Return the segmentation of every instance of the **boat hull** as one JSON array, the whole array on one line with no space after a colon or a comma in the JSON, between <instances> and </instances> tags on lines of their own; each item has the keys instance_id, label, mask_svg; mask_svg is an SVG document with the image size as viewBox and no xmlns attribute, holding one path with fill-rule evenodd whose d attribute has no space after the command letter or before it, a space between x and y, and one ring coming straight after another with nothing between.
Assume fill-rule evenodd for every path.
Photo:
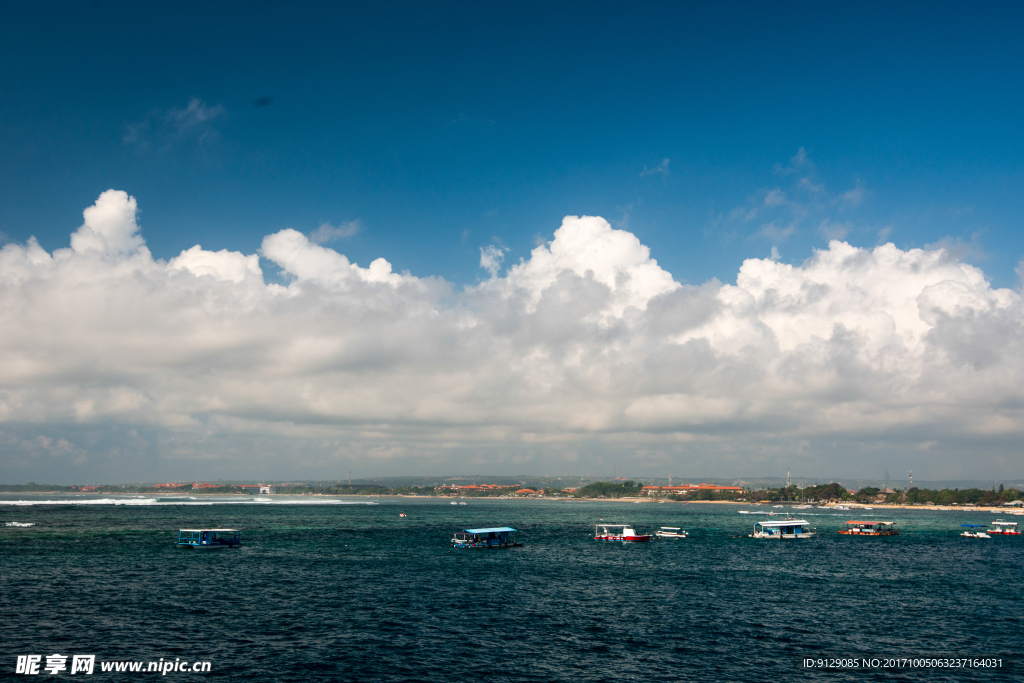
<instances>
[{"instance_id":1,"label":"boat hull","mask_svg":"<svg viewBox=\"0 0 1024 683\"><path fill-rule=\"evenodd\" d=\"M451 547L465 549L495 549L520 547L524 546L522 542L511 542L513 543L497 544L493 544L489 545L484 543L476 544L459 544L453 543Z\"/></svg>"},{"instance_id":2,"label":"boat hull","mask_svg":"<svg viewBox=\"0 0 1024 683\"><path fill-rule=\"evenodd\" d=\"M848 530L841 530L837 532L842 535L857 536L894 536L899 535L899 532L894 530L890 531L874 532L864 532Z\"/></svg>"},{"instance_id":3,"label":"boat hull","mask_svg":"<svg viewBox=\"0 0 1024 683\"><path fill-rule=\"evenodd\" d=\"M614 537L595 537L595 541L612 542L647 542L651 540L651 535L642 535L640 536Z\"/></svg>"},{"instance_id":4,"label":"boat hull","mask_svg":"<svg viewBox=\"0 0 1024 683\"><path fill-rule=\"evenodd\" d=\"M780 533L776 534L765 534L758 532L750 535L751 538L766 539L791 540L796 539L808 539L817 537L817 532L812 532L801 534L784 534Z\"/></svg>"}]
</instances>

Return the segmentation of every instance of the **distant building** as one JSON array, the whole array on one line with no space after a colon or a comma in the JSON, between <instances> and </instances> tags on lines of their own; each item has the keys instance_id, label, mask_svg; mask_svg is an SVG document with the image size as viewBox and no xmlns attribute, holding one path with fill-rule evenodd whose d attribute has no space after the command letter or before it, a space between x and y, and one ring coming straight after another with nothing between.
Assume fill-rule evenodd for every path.
<instances>
[{"instance_id":1,"label":"distant building","mask_svg":"<svg viewBox=\"0 0 1024 683\"><path fill-rule=\"evenodd\" d=\"M258 484L253 485L237 485L236 488L243 489L244 492L251 493L270 494L275 493L278 487L276 485Z\"/></svg>"},{"instance_id":2,"label":"distant building","mask_svg":"<svg viewBox=\"0 0 1024 683\"><path fill-rule=\"evenodd\" d=\"M685 495L697 491L712 491L738 493L742 493L744 488L736 486L719 486L702 483L700 484L687 484L679 486L644 486L641 491L650 496L666 493Z\"/></svg>"}]
</instances>

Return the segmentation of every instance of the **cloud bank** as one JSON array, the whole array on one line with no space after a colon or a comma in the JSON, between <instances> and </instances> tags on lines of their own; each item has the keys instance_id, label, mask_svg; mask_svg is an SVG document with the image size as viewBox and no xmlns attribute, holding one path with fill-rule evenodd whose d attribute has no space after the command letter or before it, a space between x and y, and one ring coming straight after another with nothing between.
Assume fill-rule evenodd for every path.
<instances>
[{"instance_id":1,"label":"cloud bank","mask_svg":"<svg viewBox=\"0 0 1024 683\"><path fill-rule=\"evenodd\" d=\"M681 285L634 235L595 217L566 217L548 242L502 272L499 254L481 253L490 278L461 289L437 278L395 273L383 257L363 267L293 229L265 236L259 255L190 247L166 262L152 257L139 230L135 197L109 189L87 210L68 247L48 254L34 239L0 249L0 475L9 480L103 477L146 479L174 476L340 476L348 471L606 473L614 463L623 473L731 475L802 471L876 477L883 467L974 478L1019 475L1024 424L1024 309L1019 291L991 288L983 273L942 248L901 250L889 243L867 251L835 239L800 266L753 258L741 264L734 284ZM264 268L279 269L287 285L266 282Z\"/></svg>"}]
</instances>

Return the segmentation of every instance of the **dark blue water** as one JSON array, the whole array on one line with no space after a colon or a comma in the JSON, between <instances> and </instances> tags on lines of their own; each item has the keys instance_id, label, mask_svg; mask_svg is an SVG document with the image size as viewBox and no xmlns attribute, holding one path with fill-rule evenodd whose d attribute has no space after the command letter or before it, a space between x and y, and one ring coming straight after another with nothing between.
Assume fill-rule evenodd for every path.
<instances>
[{"instance_id":1,"label":"dark blue water","mask_svg":"<svg viewBox=\"0 0 1024 683\"><path fill-rule=\"evenodd\" d=\"M210 674L167 673L167 680L348 681L815 681L998 681L1021 676L1023 538L976 540L959 538L960 523L989 523L990 512L874 511L901 523L904 533L892 538L847 538L834 533L851 512L804 511L822 537L800 542L761 541L743 537L758 516L737 514L737 506L476 500L459 507L440 500L380 499L380 505L215 504L211 505L0 505L0 605L4 672L13 675L17 654L96 654L98 660L209 660ZM980 656L1003 658L1003 670L809 671L798 668L801 658ZM685 527L691 539L640 544L607 544L591 541L592 525L600 517L650 530L662 525ZM448 540L456 529L498 525L516 526L526 547L499 551L450 550ZM218 526L243 528L244 548L206 553L173 548L177 527ZM97 666L94 680L124 680L157 675L102 673ZM8 522L33 523L33 527L7 527Z\"/></svg>"}]
</instances>

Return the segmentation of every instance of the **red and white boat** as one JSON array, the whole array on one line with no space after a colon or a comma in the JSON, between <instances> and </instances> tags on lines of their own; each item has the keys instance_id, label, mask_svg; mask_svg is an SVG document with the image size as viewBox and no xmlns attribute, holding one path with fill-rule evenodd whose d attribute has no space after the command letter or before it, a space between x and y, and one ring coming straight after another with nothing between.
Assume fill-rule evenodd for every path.
<instances>
[{"instance_id":1,"label":"red and white boat","mask_svg":"<svg viewBox=\"0 0 1024 683\"><path fill-rule=\"evenodd\" d=\"M1022 532L1017 529L1018 523L1014 522L1005 522L1001 520L992 521L992 528L986 531L989 535L1021 535Z\"/></svg>"},{"instance_id":2,"label":"red and white boat","mask_svg":"<svg viewBox=\"0 0 1024 683\"><path fill-rule=\"evenodd\" d=\"M651 540L651 535L642 535L637 533L631 525L611 524L599 523L595 525L595 540L599 541L620 542L646 542Z\"/></svg>"}]
</instances>

